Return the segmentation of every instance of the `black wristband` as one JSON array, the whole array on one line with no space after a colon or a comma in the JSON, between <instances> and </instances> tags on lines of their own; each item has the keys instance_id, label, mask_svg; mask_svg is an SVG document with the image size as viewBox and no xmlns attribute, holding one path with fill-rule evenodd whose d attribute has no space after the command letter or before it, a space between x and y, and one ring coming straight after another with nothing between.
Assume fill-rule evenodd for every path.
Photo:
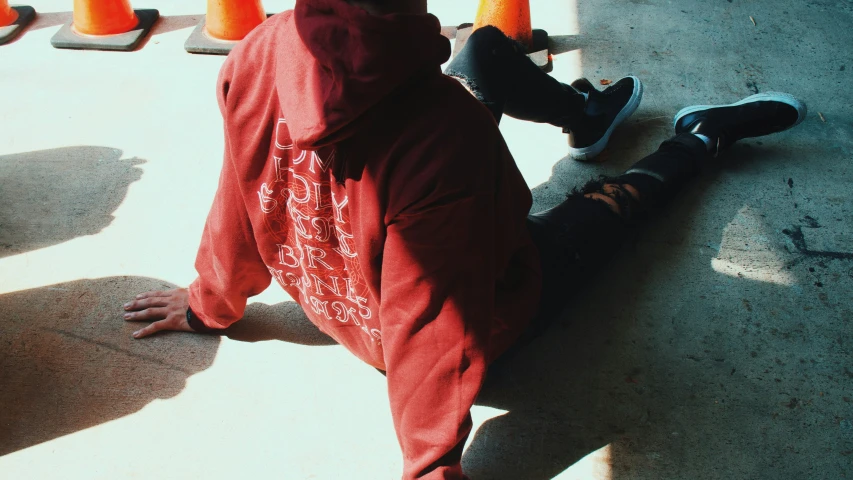
<instances>
[{"instance_id":1,"label":"black wristband","mask_svg":"<svg viewBox=\"0 0 853 480\"><path fill-rule=\"evenodd\" d=\"M218 329L214 329L206 326L193 312L191 308L188 307L186 316L188 325L195 331L201 333L209 333L213 332L218 331Z\"/></svg>"}]
</instances>

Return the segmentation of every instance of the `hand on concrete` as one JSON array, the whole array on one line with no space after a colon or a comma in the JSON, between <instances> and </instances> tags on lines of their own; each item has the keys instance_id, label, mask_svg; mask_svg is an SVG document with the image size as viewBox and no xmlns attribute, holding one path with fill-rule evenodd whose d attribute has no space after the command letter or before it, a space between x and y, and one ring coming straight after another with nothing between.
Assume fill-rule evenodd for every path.
<instances>
[{"instance_id":1,"label":"hand on concrete","mask_svg":"<svg viewBox=\"0 0 853 480\"><path fill-rule=\"evenodd\" d=\"M187 322L187 311L189 306L187 289L180 288L166 291L150 291L137 295L136 299L123 305L126 312L122 317L127 321L154 321L150 325L133 333L133 337L139 339L162 330L183 331L195 332Z\"/></svg>"}]
</instances>

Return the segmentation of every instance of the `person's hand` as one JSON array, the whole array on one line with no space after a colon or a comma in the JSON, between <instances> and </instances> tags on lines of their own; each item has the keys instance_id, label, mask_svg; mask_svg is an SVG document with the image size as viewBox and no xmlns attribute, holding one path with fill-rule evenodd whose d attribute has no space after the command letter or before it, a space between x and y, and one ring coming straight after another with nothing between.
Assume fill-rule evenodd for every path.
<instances>
[{"instance_id":1,"label":"person's hand","mask_svg":"<svg viewBox=\"0 0 853 480\"><path fill-rule=\"evenodd\" d=\"M189 307L187 289L179 288L165 291L151 291L140 294L132 301L125 304L123 309L127 312L122 317L127 321L154 321L151 324L133 333L134 338L142 338L162 330L185 331L194 332L187 322L187 311Z\"/></svg>"}]
</instances>

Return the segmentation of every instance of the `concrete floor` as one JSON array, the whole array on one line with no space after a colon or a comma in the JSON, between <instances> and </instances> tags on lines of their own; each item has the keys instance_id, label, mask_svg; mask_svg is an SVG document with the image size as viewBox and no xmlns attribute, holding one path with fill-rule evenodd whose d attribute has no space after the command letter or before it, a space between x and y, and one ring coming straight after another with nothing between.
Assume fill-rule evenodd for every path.
<instances>
[{"instance_id":1,"label":"concrete floor","mask_svg":"<svg viewBox=\"0 0 853 480\"><path fill-rule=\"evenodd\" d=\"M501 128L535 194L536 209L554 205L567 189L596 174L619 172L671 134L671 115L688 104L732 101L756 91L783 90L803 98L811 108L808 120L795 130L735 147L669 209L641 231L609 269L577 295L563 321L530 347L483 391L464 465L473 479L837 479L853 477L853 237L853 166L853 94L848 87L853 71L853 4L845 0L733 0L713 2L649 0L533 0L534 24L551 32L557 52L554 75L568 82L582 73L595 81L634 72L646 82L646 96L638 112L614 137L600 164L578 164L566 159L565 137L554 128L506 120ZM384 378L318 333L282 293L272 290L255 299L243 320L224 338L174 333L135 342L120 317L121 304L139 291L189 283L194 277L193 258L221 165L221 125L213 95L220 57L186 55L181 46L203 11L204 2L183 0L134 6L159 8L163 16L149 40L135 53L55 51L48 40L69 16L71 1L33 0L40 17L17 41L0 50L0 478L224 478L369 479L398 477L402 464L387 405ZM445 26L472 19L476 2L431 1ZM292 1L263 2L271 13L291 7Z\"/></svg>"}]
</instances>

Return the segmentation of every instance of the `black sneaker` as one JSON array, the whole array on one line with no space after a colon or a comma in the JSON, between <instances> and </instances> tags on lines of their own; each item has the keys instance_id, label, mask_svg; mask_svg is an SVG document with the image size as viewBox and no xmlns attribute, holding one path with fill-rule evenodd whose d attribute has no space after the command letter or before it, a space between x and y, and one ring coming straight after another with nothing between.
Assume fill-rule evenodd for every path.
<instances>
[{"instance_id":1,"label":"black sneaker","mask_svg":"<svg viewBox=\"0 0 853 480\"><path fill-rule=\"evenodd\" d=\"M584 93L594 92L596 93L600 93L588 79L584 78L580 78L571 83L571 85L574 89Z\"/></svg>"},{"instance_id":2,"label":"black sneaker","mask_svg":"<svg viewBox=\"0 0 853 480\"><path fill-rule=\"evenodd\" d=\"M806 105L791 95L777 92L767 92L750 96L733 104L719 106L699 105L684 108L675 115L674 124L676 134L683 133L694 133L710 138L714 146L709 150L715 155L735 142L744 138L757 137L783 131L798 125L805 119L807 112Z\"/></svg>"},{"instance_id":3,"label":"black sneaker","mask_svg":"<svg viewBox=\"0 0 853 480\"><path fill-rule=\"evenodd\" d=\"M572 87L581 92L589 94L582 120L575 125L564 128L564 132L569 134L568 140L569 146L569 157L579 161L589 161L602 152L606 146L614 129L636 111L641 101L643 93L643 85L637 77L629 76L619 80L603 91L598 91L587 79L579 79L572 83Z\"/></svg>"}]
</instances>

